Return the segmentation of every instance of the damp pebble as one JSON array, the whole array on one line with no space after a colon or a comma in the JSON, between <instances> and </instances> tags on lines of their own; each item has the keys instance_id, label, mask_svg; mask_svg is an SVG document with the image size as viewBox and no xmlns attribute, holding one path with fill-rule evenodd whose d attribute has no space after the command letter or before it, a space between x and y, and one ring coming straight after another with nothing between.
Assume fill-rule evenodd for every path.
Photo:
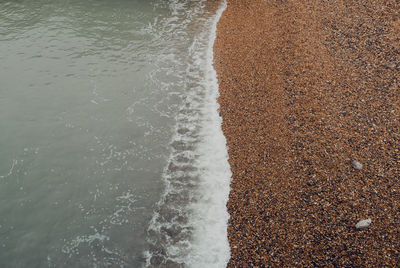
<instances>
[{"instance_id":1,"label":"damp pebble","mask_svg":"<svg viewBox=\"0 0 400 268\"><path fill-rule=\"evenodd\" d=\"M354 169L359 170L361 170L363 166L361 163L356 160L352 160L352 162L351 162Z\"/></svg>"},{"instance_id":2,"label":"damp pebble","mask_svg":"<svg viewBox=\"0 0 400 268\"><path fill-rule=\"evenodd\" d=\"M357 228L355 229L364 229L368 227L369 227L370 223L371 225L372 220L369 218L370 219L361 220L357 223L355 227Z\"/></svg>"}]
</instances>

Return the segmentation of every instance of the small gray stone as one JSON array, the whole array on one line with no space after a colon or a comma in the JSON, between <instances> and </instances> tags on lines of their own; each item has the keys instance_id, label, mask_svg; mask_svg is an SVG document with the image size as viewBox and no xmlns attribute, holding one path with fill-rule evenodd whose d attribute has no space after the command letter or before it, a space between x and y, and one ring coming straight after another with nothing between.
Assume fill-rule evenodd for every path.
<instances>
[{"instance_id":1,"label":"small gray stone","mask_svg":"<svg viewBox=\"0 0 400 268\"><path fill-rule=\"evenodd\" d=\"M369 219L361 220L357 223L355 227L357 228L355 229L363 229L368 228L372 221L370 218Z\"/></svg>"},{"instance_id":2,"label":"small gray stone","mask_svg":"<svg viewBox=\"0 0 400 268\"><path fill-rule=\"evenodd\" d=\"M356 160L352 160L351 163L354 169L359 170L361 170L363 166L360 162Z\"/></svg>"}]
</instances>

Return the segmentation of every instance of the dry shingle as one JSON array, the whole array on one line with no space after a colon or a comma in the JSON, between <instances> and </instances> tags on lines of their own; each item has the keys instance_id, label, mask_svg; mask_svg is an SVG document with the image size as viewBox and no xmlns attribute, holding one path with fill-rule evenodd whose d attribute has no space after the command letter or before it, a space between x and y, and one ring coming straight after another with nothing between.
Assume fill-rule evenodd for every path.
<instances>
[{"instance_id":1,"label":"dry shingle","mask_svg":"<svg viewBox=\"0 0 400 268\"><path fill-rule=\"evenodd\" d=\"M228 206L230 217L228 232L232 253L229 267L296 266L396 266L400 261L400 88L400 65L399 4L397 0L374 1L352 1L340 0L328 1L228 0L228 7L219 22L214 58L220 87L220 110L223 120L223 130L227 140L233 178ZM372 218L375 222L362 232L355 230L354 223L364 218ZM364 167L356 172L350 162L355 158Z\"/></svg>"}]
</instances>

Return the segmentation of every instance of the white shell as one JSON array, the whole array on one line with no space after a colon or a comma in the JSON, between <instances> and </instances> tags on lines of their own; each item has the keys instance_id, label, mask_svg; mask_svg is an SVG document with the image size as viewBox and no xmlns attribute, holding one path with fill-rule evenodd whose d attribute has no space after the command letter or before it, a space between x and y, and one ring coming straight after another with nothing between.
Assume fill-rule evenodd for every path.
<instances>
[{"instance_id":1,"label":"white shell","mask_svg":"<svg viewBox=\"0 0 400 268\"><path fill-rule=\"evenodd\" d=\"M366 228L371 224L372 220L370 218L368 219L362 220L357 223L355 227L358 229L362 229Z\"/></svg>"}]
</instances>

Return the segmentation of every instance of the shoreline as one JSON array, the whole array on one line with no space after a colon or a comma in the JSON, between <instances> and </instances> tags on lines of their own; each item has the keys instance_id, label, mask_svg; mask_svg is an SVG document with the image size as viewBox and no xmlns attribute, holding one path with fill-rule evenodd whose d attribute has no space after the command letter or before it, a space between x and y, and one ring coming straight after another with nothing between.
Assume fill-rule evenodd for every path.
<instances>
[{"instance_id":1,"label":"shoreline","mask_svg":"<svg viewBox=\"0 0 400 268\"><path fill-rule=\"evenodd\" d=\"M182 62L186 67L182 77L183 82L182 89L186 89L182 94L171 141L171 151L162 175L165 187L160 199L157 204L148 229L148 239L149 247L143 254L146 261L146 267L225 267L229 261L230 253L227 231L227 227L229 215L226 206L229 194L231 173L229 168L226 141L221 128L221 118L218 113L218 86L217 75L213 65L213 47L216 36L217 23L225 7L224 2L218 1L201 1L191 8L193 13L188 15L189 37L193 34L193 38L188 38L187 53L185 58ZM186 12L187 7L182 6L180 11Z\"/></svg>"},{"instance_id":2,"label":"shoreline","mask_svg":"<svg viewBox=\"0 0 400 268\"><path fill-rule=\"evenodd\" d=\"M400 260L400 183L400 93L399 18L397 1L387 1L378 4L372 1L321 3L310 1L292 1L228 0L228 6L218 23L216 40L214 44L214 67L217 71L220 95L219 100L223 131L226 138L232 175L231 190L227 207L230 215L228 234L231 251L229 267L256 266L308 266L336 265L343 266L366 265L384 265L395 266ZM355 229L356 222L369 218L373 221L366 230ZM353 168L353 159L363 164L361 169Z\"/></svg>"}]
</instances>

